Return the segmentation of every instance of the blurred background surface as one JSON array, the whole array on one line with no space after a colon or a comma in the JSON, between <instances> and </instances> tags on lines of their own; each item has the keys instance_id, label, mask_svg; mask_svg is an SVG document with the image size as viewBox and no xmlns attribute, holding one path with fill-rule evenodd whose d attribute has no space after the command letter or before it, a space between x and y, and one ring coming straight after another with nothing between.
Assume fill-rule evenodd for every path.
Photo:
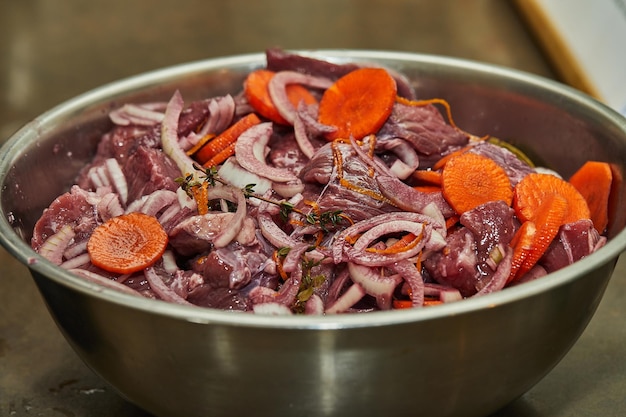
<instances>
[{"instance_id":1,"label":"blurred background surface","mask_svg":"<svg viewBox=\"0 0 626 417\"><path fill-rule=\"evenodd\" d=\"M355 48L406 51L458 57L510 67L554 79L556 75L516 9L508 0L264 0L163 0L141 1L119 0L2 0L0 7L0 141L7 139L14 131L44 111L76 95L109 82L156 68L215 57L261 51L272 46L293 49ZM15 261L0 248L0 416L89 416L148 417L144 413L121 398L78 359L53 323L25 267ZM492 417L626 416L626 328L623 324L626 295L626 260L622 258L597 314L573 349L554 370L531 391Z\"/></svg>"}]
</instances>

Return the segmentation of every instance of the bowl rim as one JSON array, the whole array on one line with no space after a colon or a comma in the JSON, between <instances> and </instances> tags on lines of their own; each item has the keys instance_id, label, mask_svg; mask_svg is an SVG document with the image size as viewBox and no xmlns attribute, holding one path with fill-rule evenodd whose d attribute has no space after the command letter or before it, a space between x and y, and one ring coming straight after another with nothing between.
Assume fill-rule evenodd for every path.
<instances>
[{"instance_id":1,"label":"bowl rim","mask_svg":"<svg viewBox=\"0 0 626 417\"><path fill-rule=\"evenodd\" d=\"M587 273L617 259L626 249L626 228L611 238L602 249L575 263L550 274L550 279L539 279L493 293L452 303L420 309L381 311L362 314L345 314L314 316L301 315L287 316L253 314L177 304L130 295L89 282L53 264L38 254L15 232L2 208L0 208L0 243L15 258L30 269L31 273L41 274L58 284L87 295L128 308L196 323L251 327L318 330L393 325L461 315L516 302L570 283ZM14 133L0 148L0 179L4 179L19 154L22 142L28 138L32 131L39 131L55 119L89 105L104 100L114 92L129 92L185 75L212 70L227 66L249 65L251 69L265 63L265 53L260 52L205 59L169 66L120 79L95 88L62 102L37 117ZM466 59L419 53L361 49L318 49L294 51L305 55L342 62L357 60L388 60L400 62L419 62L423 64L459 68L512 80L544 89L590 108L599 113L626 134L626 118L589 95L556 81L515 69Z\"/></svg>"}]
</instances>

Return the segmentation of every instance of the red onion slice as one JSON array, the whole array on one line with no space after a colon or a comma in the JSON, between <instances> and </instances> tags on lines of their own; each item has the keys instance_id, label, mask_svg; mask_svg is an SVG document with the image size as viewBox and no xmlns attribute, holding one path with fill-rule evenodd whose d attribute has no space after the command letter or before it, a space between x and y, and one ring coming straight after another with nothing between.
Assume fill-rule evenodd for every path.
<instances>
[{"instance_id":1,"label":"red onion slice","mask_svg":"<svg viewBox=\"0 0 626 417\"><path fill-rule=\"evenodd\" d=\"M149 267L144 270L144 275L150 286L152 290L161 300L165 301L179 304L184 305L194 305L183 298L174 291L168 287L162 279L156 272L153 267Z\"/></svg>"},{"instance_id":2,"label":"red onion slice","mask_svg":"<svg viewBox=\"0 0 626 417\"><path fill-rule=\"evenodd\" d=\"M72 226L67 224L60 228L57 232L48 238L41 246L39 250L40 255L56 265L60 265L63 260L63 254L70 243L75 236Z\"/></svg>"},{"instance_id":3,"label":"red onion slice","mask_svg":"<svg viewBox=\"0 0 626 417\"><path fill-rule=\"evenodd\" d=\"M410 288L410 292L412 304L413 307L422 307L424 303L424 282L422 276L416 265L409 261L405 260L396 263L390 266L392 270L401 275Z\"/></svg>"},{"instance_id":4,"label":"red onion slice","mask_svg":"<svg viewBox=\"0 0 626 417\"><path fill-rule=\"evenodd\" d=\"M324 304L322 299L317 294L313 294L305 303L305 314L311 314L320 315L324 313Z\"/></svg>"},{"instance_id":5,"label":"red onion slice","mask_svg":"<svg viewBox=\"0 0 626 417\"><path fill-rule=\"evenodd\" d=\"M108 158L105 162L106 169L109 177L114 188L120 196L120 200L122 204L126 204L128 197L128 186L127 181L118 162L115 158Z\"/></svg>"},{"instance_id":6,"label":"red onion slice","mask_svg":"<svg viewBox=\"0 0 626 417\"><path fill-rule=\"evenodd\" d=\"M264 122L251 127L239 136L235 146L235 153L238 163L245 169L262 177L267 178L275 182L295 182L299 179L290 170L271 167L265 162L265 151L273 130L271 122Z\"/></svg>"},{"instance_id":7,"label":"red onion slice","mask_svg":"<svg viewBox=\"0 0 626 417\"><path fill-rule=\"evenodd\" d=\"M88 270L78 268L70 269L68 271L81 277L90 282L95 283L104 287L110 289L122 292L130 295L141 296L141 293L119 282Z\"/></svg>"},{"instance_id":8,"label":"red onion slice","mask_svg":"<svg viewBox=\"0 0 626 417\"><path fill-rule=\"evenodd\" d=\"M163 103L148 103L146 104L124 104L121 108L111 111L109 115L110 120L117 125L124 126L132 125L149 126L153 126L159 123L163 120L164 114L160 110L164 109Z\"/></svg>"},{"instance_id":9,"label":"red onion slice","mask_svg":"<svg viewBox=\"0 0 626 417\"><path fill-rule=\"evenodd\" d=\"M264 303L256 304L251 308L255 314L270 315L291 315L293 314L290 308L284 304L273 302L268 302Z\"/></svg>"},{"instance_id":10,"label":"red onion slice","mask_svg":"<svg viewBox=\"0 0 626 417\"><path fill-rule=\"evenodd\" d=\"M352 262L348 262L348 267L352 281L361 285L366 293L376 298L378 306L382 310L388 310L391 306L393 292L403 279L400 275L384 276L380 275L380 268L373 268L357 264Z\"/></svg>"},{"instance_id":11,"label":"red onion slice","mask_svg":"<svg viewBox=\"0 0 626 417\"><path fill-rule=\"evenodd\" d=\"M347 289L345 293L340 296L334 303L325 310L325 314L335 314L342 313L346 311L359 301L367 294L361 285L357 283L354 283Z\"/></svg>"},{"instance_id":12,"label":"red onion slice","mask_svg":"<svg viewBox=\"0 0 626 417\"><path fill-rule=\"evenodd\" d=\"M296 113L294 119L294 134L297 145L298 144L299 148L306 157L310 159L313 155L315 153L315 149L308 136L307 130L305 125L298 113Z\"/></svg>"},{"instance_id":13,"label":"red onion slice","mask_svg":"<svg viewBox=\"0 0 626 417\"><path fill-rule=\"evenodd\" d=\"M286 89L288 84L298 84L317 89L327 89L334 83L329 79L305 74L293 71L278 71L272 78L268 86L268 90L273 103L281 116L290 124L294 124L296 109L289 99Z\"/></svg>"},{"instance_id":14,"label":"red onion slice","mask_svg":"<svg viewBox=\"0 0 626 417\"><path fill-rule=\"evenodd\" d=\"M223 228L213 239L213 245L217 248L223 247L227 245L233 240L235 239L242 229L247 212L246 199L241 189L228 186L209 187L209 199L224 199L236 204L237 208L227 227Z\"/></svg>"},{"instance_id":15,"label":"red onion slice","mask_svg":"<svg viewBox=\"0 0 626 417\"><path fill-rule=\"evenodd\" d=\"M179 145L178 140L178 132L177 134L179 120L184 104L182 97L178 89L168 103L163 121L161 127L161 142L163 150L175 163L178 167L182 175L192 175L196 181L200 181L198 172L194 167L194 162Z\"/></svg>"}]
</instances>

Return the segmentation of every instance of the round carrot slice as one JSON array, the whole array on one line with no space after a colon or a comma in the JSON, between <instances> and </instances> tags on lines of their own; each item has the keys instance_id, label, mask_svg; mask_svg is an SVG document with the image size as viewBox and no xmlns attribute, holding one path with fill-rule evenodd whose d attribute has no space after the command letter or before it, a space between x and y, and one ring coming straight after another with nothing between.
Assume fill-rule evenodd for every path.
<instances>
[{"instance_id":1,"label":"round carrot slice","mask_svg":"<svg viewBox=\"0 0 626 417\"><path fill-rule=\"evenodd\" d=\"M268 90L268 85L275 73L274 71L263 69L259 69L250 73L247 77L244 83L244 93L250 105L262 116L276 123L287 125L289 124L280 114L274 105ZM317 99L303 86L298 84L289 84L286 88L288 99L295 107L302 101L308 104L316 103Z\"/></svg>"},{"instance_id":2,"label":"round carrot slice","mask_svg":"<svg viewBox=\"0 0 626 417\"><path fill-rule=\"evenodd\" d=\"M609 204L613 180L613 173L610 165L606 162L594 161L587 161L570 177L569 181L581 194L587 202L590 212L590 216L595 228L599 233L603 233L608 224L608 218Z\"/></svg>"},{"instance_id":3,"label":"round carrot slice","mask_svg":"<svg viewBox=\"0 0 626 417\"><path fill-rule=\"evenodd\" d=\"M508 176L502 167L490 158L471 152L465 152L450 159L445 165L442 171L442 188L443 196L453 209L459 214L463 213L488 202L501 200L510 206L513 196L513 190Z\"/></svg>"},{"instance_id":4,"label":"round carrot slice","mask_svg":"<svg viewBox=\"0 0 626 417\"><path fill-rule=\"evenodd\" d=\"M538 216L542 206L551 195L559 195L565 199L568 207L567 212L563 219L563 224L574 222L583 219L590 219L590 212L586 200L574 186L568 182L552 174L540 173L532 173L525 176L515 187L514 192L513 207L518 217L523 221L533 220Z\"/></svg>"},{"instance_id":5,"label":"round carrot slice","mask_svg":"<svg viewBox=\"0 0 626 417\"><path fill-rule=\"evenodd\" d=\"M386 70L378 68L360 68L349 73L339 79L329 88L325 91L320 101L318 118L321 123L336 127L335 131L328 135L326 139L333 140L339 138L347 139L351 136L358 140L370 134L377 132L390 115L397 96L397 89L396 82Z\"/></svg>"},{"instance_id":6,"label":"round carrot slice","mask_svg":"<svg viewBox=\"0 0 626 417\"><path fill-rule=\"evenodd\" d=\"M139 212L131 213L112 218L95 229L88 242L87 250L90 255L92 264L110 272L125 274L139 271L151 265L163 255L168 242L168 236L156 218Z\"/></svg>"}]
</instances>

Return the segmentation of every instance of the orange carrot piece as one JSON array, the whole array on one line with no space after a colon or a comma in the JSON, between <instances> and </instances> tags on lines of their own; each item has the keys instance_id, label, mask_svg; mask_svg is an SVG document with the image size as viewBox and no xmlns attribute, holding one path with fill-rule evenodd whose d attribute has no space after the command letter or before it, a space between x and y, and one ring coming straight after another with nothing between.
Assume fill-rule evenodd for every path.
<instances>
[{"instance_id":1,"label":"orange carrot piece","mask_svg":"<svg viewBox=\"0 0 626 417\"><path fill-rule=\"evenodd\" d=\"M397 86L395 81L386 70L379 68L360 68L349 73L339 79L329 88L324 93L319 104L319 121L324 124L336 127L336 131L326 136L328 140L342 138L347 139L351 136L358 140L366 136L377 132L390 115L397 96Z\"/></svg>"},{"instance_id":2,"label":"orange carrot piece","mask_svg":"<svg viewBox=\"0 0 626 417\"><path fill-rule=\"evenodd\" d=\"M527 175L515 185L514 192L513 207L516 213L517 217L523 221L534 220L539 213L544 202L553 195L561 195L567 202L568 208L568 212L563 220L563 224L574 222L578 220L591 218L587 203L584 198L576 188L568 182L552 174L538 173L532 173Z\"/></svg>"},{"instance_id":3,"label":"orange carrot piece","mask_svg":"<svg viewBox=\"0 0 626 417\"><path fill-rule=\"evenodd\" d=\"M371 248L365 249L372 252L383 253L399 253L410 249L417 245L421 240L422 236L417 236L414 234L409 232L403 236L391 245L384 249L375 249Z\"/></svg>"},{"instance_id":4,"label":"orange carrot piece","mask_svg":"<svg viewBox=\"0 0 626 417\"><path fill-rule=\"evenodd\" d=\"M442 191L441 186L435 185L416 185L418 186L413 186L414 189L421 192L426 193L440 192Z\"/></svg>"},{"instance_id":5,"label":"orange carrot piece","mask_svg":"<svg viewBox=\"0 0 626 417\"><path fill-rule=\"evenodd\" d=\"M160 258L164 252L168 243L168 236L156 218L139 212L133 212L112 218L95 229L88 242L87 248L92 264L110 272L125 274L136 272L150 266Z\"/></svg>"},{"instance_id":6,"label":"orange carrot piece","mask_svg":"<svg viewBox=\"0 0 626 417\"><path fill-rule=\"evenodd\" d=\"M197 143L186 151L186 155L193 157L195 153L211 140L215 137L215 134L211 133L209 133L201 138Z\"/></svg>"},{"instance_id":7,"label":"orange carrot piece","mask_svg":"<svg viewBox=\"0 0 626 417\"><path fill-rule=\"evenodd\" d=\"M203 166L205 168L210 168L218 165L223 163L227 159L231 156L235 154L235 150L236 142L231 143L204 163Z\"/></svg>"},{"instance_id":8,"label":"orange carrot piece","mask_svg":"<svg viewBox=\"0 0 626 417\"><path fill-rule=\"evenodd\" d=\"M432 170L437 171L442 169L449 160L466 152L472 148L468 146L461 148L454 151L450 153L445 155L432 165Z\"/></svg>"},{"instance_id":9,"label":"orange carrot piece","mask_svg":"<svg viewBox=\"0 0 626 417\"><path fill-rule=\"evenodd\" d=\"M220 152L236 141L241 134L249 128L261 122L258 116L254 113L249 113L234 123L228 128L206 144L193 156L200 164L204 164Z\"/></svg>"},{"instance_id":10,"label":"orange carrot piece","mask_svg":"<svg viewBox=\"0 0 626 417\"><path fill-rule=\"evenodd\" d=\"M442 175L441 171L429 170L415 170L412 175L412 178L420 183L430 185L436 185L441 186L442 182Z\"/></svg>"},{"instance_id":11,"label":"orange carrot piece","mask_svg":"<svg viewBox=\"0 0 626 417\"><path fill-rule=\"evenodd\" d=\"M452 216L446 219L446 229L449 230L453 227L459 222L461 216L455 215Z\"/></svg>"},{"instance_id":12,"label":"orange carrot piece","mask_svg":"<svg viewBox=\"0 0 626 417\"><path fill-rule=\"evenodd\" d=\"M208 202L209 204L208 195L208 182L204 181L201 185L196 185L191 187L190 190L192 194L197 206L197 210L199 215L203 215L208 213Z\"/></svg>"},{"instance_id":13,"label":"orange carrot piece","mask_svg":"<svg viewBox=\"0 0 626 417\"><path fill-rule=\"evenodd\" d=\"M412 308L413 305L411 300L406 300L394 299L392 302L392 307L395 309L405 309Z\"/></svg>"},{"instance_id":14,"label":"orange carrot piece","mask_svg":"<svg viewBox=\"0 0 626 417\"><path fill-rule=\"evenodd\" d=\"M520 227L515 234L509 245L513 250L511 271L507 283L512 282L516 277L519 270L532 250L533 245L533 241L537 232L535 223L531 221L527 221L522 223Z\"/></svg>"},{"instance_id":15,"label":"orange carrot piece","mask_svg":"<svg viewBox=\"0 0 626 417\"><path fill-rule=\"evenodd\" d=\"M503 168L490 158L474 153L466 152L449 160L442 171L442 189L444 197L451 206L459 215L478 206L491 201L501 200L510 205L513 197L513 190L509 179Z\"/></svg>"},{"instance_id":16,"label":"orange carrot piece","mask_svg":"<svg viewBox=\"0 0 626 417\"><path fill-rule=\"evenodd\" d=\"M536 228L536 232L532 238L532 246L530 250L517 271L516 278L520 277L529 271L541 258L545 253L551 243L557 235L565 217L568 212L568 205L566 199L559 195L552 195L543 203L538 214L533 222Z\"/></svg>"},{"instance_id":17,"label":"orange carrot piece","mask_svg":"<svg viewBox=\"0 0 626 417\"><path fill-rule=\"evenodd\" d=\"M248 75L244 83L244 93L250 105L262 116L276 123L287 125L289 124L280 114L274 105L268 90L268 85L275 73L275 72L265 69L260 69L252 72ZM290 102L297 107L302 100L308 104L313 104L318 102L314 95L303 86L299 84L290 84L285 88Z\"/></svg>"},{"instance_id":18,"label":"orange carrot piece","mask_svg":"<svg viewBox=\"0 0 626 417\"><path fill-rule=\"evenodd\" d=\"M581 194L586 201L590 211L590 216L595 228L599 233L603 233L608 224L608 217L609 201L613 179L612 168L607 162L589 161L582 165L570 178L569 181Z\"/></svg>"}]
</instances>

